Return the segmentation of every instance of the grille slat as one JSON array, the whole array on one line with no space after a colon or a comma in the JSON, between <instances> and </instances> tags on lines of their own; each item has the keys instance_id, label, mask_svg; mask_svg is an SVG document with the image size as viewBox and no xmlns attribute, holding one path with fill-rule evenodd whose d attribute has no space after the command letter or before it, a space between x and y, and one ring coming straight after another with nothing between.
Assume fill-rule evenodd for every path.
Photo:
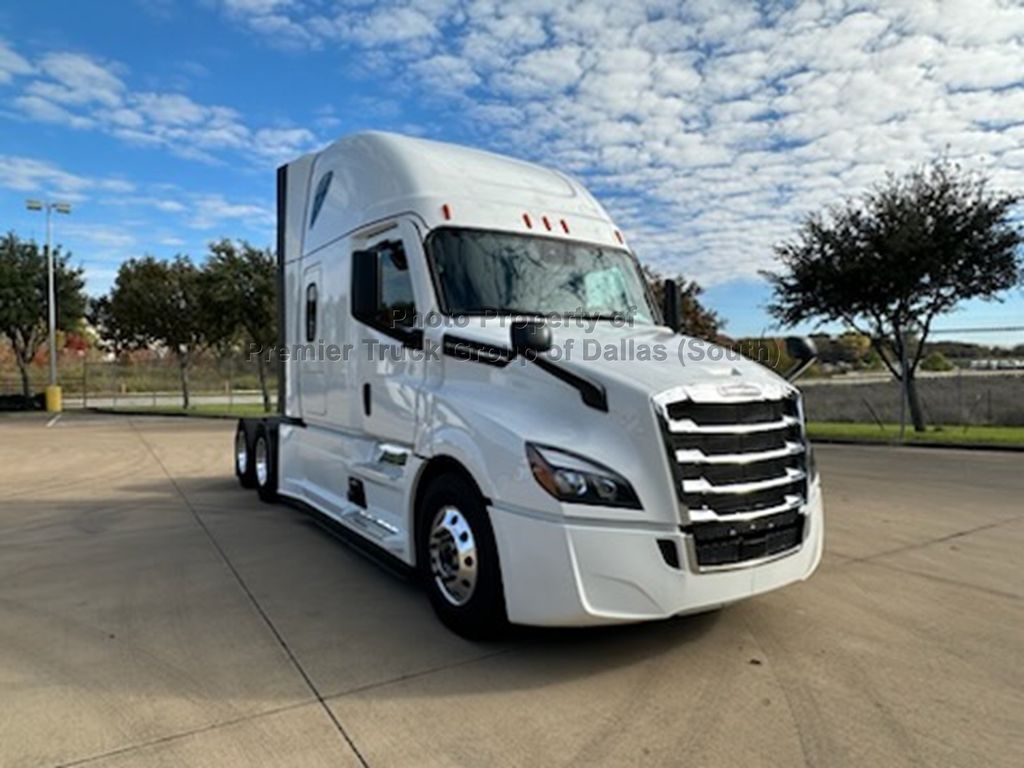
<instances>
[{"instance_id":1,"label":"grille slat","mask_svg":"<svg viewBox=\"0 0 1024 768\"><path fill-rule=\"evenodd\" d=\"M680 474L683 479L698 479L702 478L712 485L723 486L774 479L785 475L788 468L797 468L794 461L795 455L762 461L738 463L705 464L691 463L680 463Z\"/></svg>"},{"instance_id":2,"label":"grille slat","mask_svg":"<svg viewBox=\"0 0 1024 768\"><path fill-rule=\"evenodd\" d=\"M676 421L687 419L701 426L736 425L745 425L779 421L785 415L783 401L764 401L741 403L695 403L687 401L670 404L667 408L669 418Z\"/></svg>"},{"instance_id":3,"label":"grille slat","mask_svg":"<svg viewBox=\"0 0 1024 768\"><path fill-rule=\"evenodd\" d=\"M786 503L787 497L795 495L805 496L805 481L801 480L759 491L735 494L685 493L681 495L681 499L688 507L701 509L708 508L720 515L726 515L772 508Z\"/></svg>"},{"instance_id":4,"label":"grille slat","mask_svg":"<svg viewBox=\"0 0 1024 768\"><path fill-rule=\"evenodd\" d=\"M775 430L740 434L721 433L715 434L687 433L671 433L672 446L677 450L698 450L709 456L728 454L754 453L784 448L787 441L796 441L801 439L799 425L786 425Z\"/></svg>"}]
</instances>

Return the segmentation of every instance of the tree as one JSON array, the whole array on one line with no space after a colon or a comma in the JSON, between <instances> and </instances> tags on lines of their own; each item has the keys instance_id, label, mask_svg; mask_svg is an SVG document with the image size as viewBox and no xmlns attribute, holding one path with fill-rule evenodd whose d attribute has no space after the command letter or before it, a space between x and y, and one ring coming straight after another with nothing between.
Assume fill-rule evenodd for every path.
<instances>
[{"instance_id":1,"label":"tree","mask_svg":"<svg viewBox=\"0 0 1024 768\"><path fill-rule=\"evenodd\" d=\"M212 308L199 270L187 256L180 255L168 263L150 256L129 260L121 265L110 296L109 309L112 322L121 334L134 346L159 345L172 352L178 363L184 408L190 408L190 392L189 373L196 355L211 342L210 323Z\"/></svg>"},{"instance_id":2,"label":"tree","mask_svg":"<svg viewBox=\"0 0 1024 768\"><path fill-rule=\"evenodd\" d=\"M275 257L269 249L259 249L244 241L234 242L224 239L210 245L211 254L205 266L204 274L221 329L219 335L226 338L240 336L246 347L253 345L263 350L275 345L277 335L276 285L277 277ZM256 360L265 412L270 410L270 398L267 384L265 355L259 353Z\"/></svg>"},{"instance_id":3,"label":"tree","mask_svg":"<svg viewBox=\"0 0 1024 768\"><path fill-rule=\"evenodd\" d=\"M99 340L98 346L112 354L116 361L127 349L137 345L138 339L134 338L128 331L120 326L117 317L113 314L111 298L107 295L91 298L88 303L85 316L88 323L94 328Z\"/></svg>"},{"instance_id":4,"label":"tree","mask_svg":"<svg viewBox=\"0 0 1024 768\"><path fill-rule=\"evenodd\" d=\"M718 314L702 305L699 299L704 290L696 281L689 281L681 275L676 275L675 280L680 292L680 309L681 321L680 332L686 335L713 341L719 337L725 322ZM654 297L659 306L663 306L664 296L665 277L650 267L644 265L643 270L645 278Z\"/></svg>"},{"instance_id":5,"label":"tree","mask_svg":"<svg viewBox=\"0 0 1024 768\"><path fill-rule=\"evenodd\" d=\"M46 252L33 241L22 241L11 231L0 242L0 332L10 341L21 377L22 393L26 398L31 396L29 376L29 365L48 337L48 272ZM85 310L83 269L69 266L70 253L64 254L58 245L54 250L54 279L56 302L56 325L58 330L68 331L77 327Z\"/></svg>"},{"instance_id":6,"label":"tree","mask_svg":"<svg viewBox=\"0 0 1024 768\"><path fill-rule=\"evenodd\" d=\"M941 158L900 177L892 176L856 200L850 200L804 218L795 238L774 247L783 270L763 273L774 289L769 311L787 327L810 320L845 323L850 329L870 337L875 352L894 377L903 384L915 431L924 431L924 418L914 378L934 319L952 310L963 300L974 298L991 300L1021 281L1020 232L1010 215L1020 196L990 190L988 179Z\"/></svg>"},{"instance_id":7,"label":"tree","mask_svg":"<svg viewBox=\"0 0 1024 768\"><path fill-rule=\"evenodd\" d=\"M857 367L863 367L867 357L871 350L871 340L862 334L847 331L839 336L838 343L843 352L844 358Z\"/></svg>"}]
</instances>

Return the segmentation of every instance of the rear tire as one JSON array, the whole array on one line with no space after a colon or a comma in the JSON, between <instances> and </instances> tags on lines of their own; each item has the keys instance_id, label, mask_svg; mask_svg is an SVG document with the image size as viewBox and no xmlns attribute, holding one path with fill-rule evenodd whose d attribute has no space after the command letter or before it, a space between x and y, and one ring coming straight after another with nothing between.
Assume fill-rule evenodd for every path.
<instances>
[{"instance_id":1,"label":"rear tire","mask_svg":"<svg viewBox=\"0 0 1024 768\"><path fill-rule=\"evenodd\" d=\"M253 448L248 431L240 421L235 434L235 474L241 486L248 489L255 488L257 484L252 454Z\"/></svg>"},{"instance_id":2,"label":"rear tire","mask_svg":"<svg viewBox=\"0 0 1024 768\"><path fill-rule=\"evenodd\" d=\"M261 500L268 503L274 502L277 498L277 467L275 446L270 433L266 426L262 424L257 428L255 435L252 454L257 491Z\"/></svg>"},{"instance_id":3,"label":"rear tire","mask_svg":"<svg viewBox=\"0 0 1024 768\"><path fill-rule=\"evenodd\" d=\"M500 637L508 626L498 552L485 503L475 485L461 474L448 472L435 478L426 489L417 518L417 562L432 604L440 620L453 631L468 639L480 640Z\"/></svg>"}]
</instances>

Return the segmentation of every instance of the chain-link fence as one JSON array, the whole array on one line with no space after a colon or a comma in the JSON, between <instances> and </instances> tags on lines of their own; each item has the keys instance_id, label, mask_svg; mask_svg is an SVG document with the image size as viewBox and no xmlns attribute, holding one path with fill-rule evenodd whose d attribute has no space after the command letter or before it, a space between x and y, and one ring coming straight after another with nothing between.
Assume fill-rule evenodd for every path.
<instances>
[{"instance_id":1,"label":"chain-link fence","mask_svg":"<svg viewBox=\"0 0 1024 768\"><path fill-rule=\"evenodd\" d=\"M917 387L926 421L934 425L979 426L983 425L1024 426L1024 371L1001 373L960 369L946 373L918 373ZM799 383L804 393L805 408L809 421L898 423L901 417L903 394L901 385L890 377L868 377L844 376L840 377L804 380Z\"/></svg>"},{"instance_id":2,"label":"chain-link fence","mask_svg":"<svg viewBox=\"0 0 1024 768\"><path fill-rule=\"evenodd\" d=\"M171 358L124 362L112 362L65 359L58 365L58 379L62 388L65 407L126 408L180 408L183 403L181 372L176 360ZM198 407L222 407L229 410L237 406L258 408L264 403L257 364L237 356L204 358L191 366L188 373L190 405ZM20 373L6 366L0 374L0 396L19 396L23 389ZM40 393L48 382L48 367L34 364L29 369L30 392ZM277 389L276 372L268 365L265 376L270 408L274 407Z\"/></svg>"}]
</instances>

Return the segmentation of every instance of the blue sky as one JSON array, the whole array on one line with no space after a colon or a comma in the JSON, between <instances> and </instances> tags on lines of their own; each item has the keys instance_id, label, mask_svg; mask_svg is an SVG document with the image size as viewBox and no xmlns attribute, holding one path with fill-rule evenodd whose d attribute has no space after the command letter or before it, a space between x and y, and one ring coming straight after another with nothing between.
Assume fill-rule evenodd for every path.
<instances>
[{"instance_id":1,"label":"blue sky","mask_svg":"<svg viewBox=\"0 0 1024 768\"><path fill-rule=\"evenodd\" d=\"M791 234L800 214L862 190L889 170L899 171L944 151L990 173L999 187L1024 189L1024 7L995 0L764 3L495 0L384 2L321 0L138 0L115 3L34 1L0 8L0 206L3 228L42 238L43 218L24 211L24 198L45 195L74 202L74 214L55 220L57 236L86 268L90 292L106 291L121 260L140 254L203 256L208 240L227 235L269 245L273 237L273 169L278 163L354 130L385 129L474 145L550 164L583 178L622 225L641 259L666 272L681 271L705 285L707 302L725 316L732 335L758 334L773 327L762 308L769 295L756 273L772 266L771 244ZM1024 325L1024 295L1017 289L1004 304L975 303L938 324L947 328ZM1024 343L1024 333L966 336L980 342Z\"/></svg>"}]
</instances>

